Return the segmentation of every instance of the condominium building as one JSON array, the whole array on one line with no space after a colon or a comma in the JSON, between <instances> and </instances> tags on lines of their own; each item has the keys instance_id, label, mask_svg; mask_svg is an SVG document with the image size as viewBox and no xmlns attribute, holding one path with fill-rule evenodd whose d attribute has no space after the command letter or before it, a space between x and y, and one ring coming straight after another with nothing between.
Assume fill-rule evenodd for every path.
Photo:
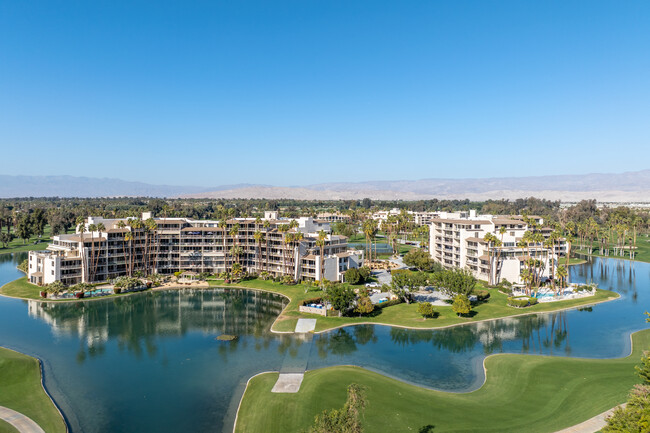
<instances>
[{"instance_id":1,"label":"condominium building","mask_svg":"<svg viewBox=\"0 0 650 433\"><path fill-rule=\"evenodd\" d=\"M536 228L529 227L522 216L511 217L488 215L477 215L475 211L464 213L448 213L432 220L430 228L430 254L435 261L448 268L456 267L469 269L477 278L494 283L505 279L513 283L522 283L522 273L529 258L540 260L543 264L537 276L543 280L551 277L551 269L557 266L558 257L566 255L566 239L558 239L552 248L540 242L529 242L522 246L520 242L528 230L541 233L546 240L554 229L544 227L538 228L537 224L543 225L543 218L536 217ZM487 233L493 234L501 243L500 247L489 245L484 239Z\"/></svg>"},{"instance_id":2,"label":"condominium building","mask_svg":"<svg viewBox=\"0 0 650 433\"><path fill-rule=\"evenodd\" d=\"M289 229L290 220L277 218L277 214L269 212L261 222L251 218L238 218L222 222L210 220L195 220L187 218L151 218L151 213L143 213L141 221L154 221L154 225L140 224L124 219L87 218L83 229L76 233L55 236L46 250L30 252L28 274L30 282L37 284L48 284L58 280L69 286L81 282L100 282L137 272L167 274L182 271L220 273L232 268L234 263L238 263L244 271L252 273L268 272L272 276L288 275L297 280L320 280L323 274L329 281L342 281L344 272L351 267L363 266L363 251L348 248L346 236L332 235L329 223L306 217L296 219L295 226ZM323 247L317 244L319 232L326 234ZM97 231L96 226L104 226L103 231Z\"/></svg>"}]
</instances>

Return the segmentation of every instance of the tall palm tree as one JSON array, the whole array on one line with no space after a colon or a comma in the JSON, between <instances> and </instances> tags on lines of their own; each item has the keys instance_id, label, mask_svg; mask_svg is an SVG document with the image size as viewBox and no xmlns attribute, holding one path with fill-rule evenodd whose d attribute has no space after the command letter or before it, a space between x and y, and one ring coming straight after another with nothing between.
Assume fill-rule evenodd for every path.
<instances>
[{"instance_id":1,"label":"tall palm tree","mask_svg":"<svg viewBox=\"0 0 650 433\"><path fill-rule=\"evenodd\" d=\"M324 286L324 249L328 236L326 232L321 229L318 233L318 238L316 244L320 249L320 268L319 279L321 288L325 287Z\"/></svg>"},{"instance_id":2,"label":"tall palm tree","mask_svg":"<svg viewBox=\"0 0 650 433\"><path fill-rule=\"evenodd\" d=\"M561 265L557 267L557 275L559 279L560 277L561 287L566 287L567 279L568 275L567 268Z\"/></svg>"},{"instance_id":3,"label":"tall palm tree","mask_svg":"<svg viewBox=\"0 0 650 433\"><path fill-rule=\"evenodd\" d=\"M296 275L296 270L298 266L298 261L297 256L299 255L297 249L298 251L300 243L304 238L304 234L299 231L293 234L292 240L294 244L294 248L292 260L293 264L293 274Z\"/></svg>"},{"instance_id":4,"label":"tall palm tree","mask_svg":"<svg viewBox=\"0 0 650 433\"><path fill-rule=\"evenodd\" d=\"M228 272L227 251L226 243L227 241L227 220L223 219L218 222L218 227L222 229L223 248L224 260L224 272Z\"/></svg>"},{"instance_id":5,"label":"tall palm tree","mask_svg":"<svg viewBox=\"0 0 650 433\"><path fill-rule=\"evenodd\" d=\"M238 236L240 228L240 225L236 222L231 228L229 233L232 238L233 236L234 242L234 246L238 246ZM237 257L237 263L239 263L239 257Z\"/></svg>"},{"instance_id":6,"label":"tall palm tree","mask_svg":"<svg viewBox=\"0 0 650 433\"><path fill-rule=\"evenodd\" d=\"M85 278L88 280L88 270L85 258L85 252L84 233L86 232L85 219L81 216L76 219L77 231L80 235L80 240L81 244L80 251L80 256L82 264L82 270ZM89 281L84 281L87 282Z\"/></svg>"},{"instance_id":7,"label":"tall palm tree","mask_svg":"<svg viewBox=\"0 0 650 433\"><path fill-rule=\"evenodd\" d=\"M270 221L266 219L263 223L263 227L264 227L266 233L265 237L266 249L265 260L266 266L266 270L268 273L269 267L270 252L269 247L269 238L268 233L270 229L271 225Z\"/></svg>"},{"instance_id":8,"label":"tall palm tree","mask_svg":"<svg viewBox=\"0 0 650 433\"><path fill-rule=\"evenodd\" d=\"M126 233L131 233L129 232L125 232L124 238L122 243L123 249L123 256L125 268L125 272L129 275L130 275L128 262L127 261L126 246L127 242L127 238ZM126 224L123 220L119 220L116 227L122 230L126 228Z\"/></svg>"},{"instance_id":9,"label":"tall palm tree","mask_svg":"<svg viewBox=\"0 0 650 433\"><path fill-rule=\"evenodd\" d=\"M263 232L259 230L256 230L253 236L256 242L257 246L257 264L256 262L258 272L261 272L260 260L261 256L261 243L265 236Z\"/></svg>"},{"instance_id":10,"label":"tall palm tree","mask_svg":"<svg viewBox=\"0 0 650 433\"><path fill-rule=\"evenodd\" d=\"M98 230L96 224L93 223L88 225L88 231L90 232L91 236L91 244L90 267L90 282L94 281L95 269L95 262L96 260L95 253L94 232Z\"/></svg>"},{"instance_id":11,"label":"tall palm tree","mask_svg":"<svg viewBox=\"0 0 650 433\"><path fill-rule=\"evenodd\" d=\"M283 269L282 274L284 275L288 274L288 267L286 263L286 256L293 241L294 233L292 232L287 231L283 239Z\"/></svg>"},{"instance_id":12,"label":"tall palm tree","mask_svg":"<svg viewBox=\"0 0 650 433\"><path fill-rule=\"evenodd\" d=\"M99 256L101 251L102 241L102 234L105 230L106 229L104 224L100 222L100 223L96 224L96 228L98 232L98 242L99 246L97 254L98 256L95 261L95 269L94 273L96 274L97 273L97 269L99 265ZM106 261L108 257L106 253L104 256ZM108 241L105 246L108 247Z\"/></svg>"},{"instance_id":13,"label":"tall palm tree","mask_svg":"<svg viewBox=\"0 0 650 433\"><path fill-rule=\"evenodd\" d=\"M153 265L153 258L152 260L151 255L152 246L155 240L155 236L157 228L157 222L152 218L148 218L144 223L145 228L146 244L145 248L146 254L146 259L145 274L149 275L152 271Z\"/></svg>"}]
</instances>

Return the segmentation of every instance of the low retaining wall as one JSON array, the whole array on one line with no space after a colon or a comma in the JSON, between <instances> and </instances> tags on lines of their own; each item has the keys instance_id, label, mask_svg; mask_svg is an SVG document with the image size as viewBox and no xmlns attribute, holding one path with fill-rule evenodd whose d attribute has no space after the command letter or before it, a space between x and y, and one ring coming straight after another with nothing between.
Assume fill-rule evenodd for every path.
<instances>
[{"instance_id":1,"label":"low retaining wall","mask_svg":"<svg viewBox=\"0 0 650 433\"><path fill-rule=\"evenodd\" d=\"M327 315L327 310L324 308L317 308L305 306L299 306L299 312L309 313L314 314L325 316Z\"/></svg>"}]
</instances>

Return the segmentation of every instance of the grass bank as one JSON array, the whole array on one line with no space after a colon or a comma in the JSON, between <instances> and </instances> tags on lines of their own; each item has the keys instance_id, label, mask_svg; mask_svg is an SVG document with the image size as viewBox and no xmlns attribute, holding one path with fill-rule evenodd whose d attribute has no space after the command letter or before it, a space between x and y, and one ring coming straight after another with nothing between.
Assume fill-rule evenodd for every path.
<instances>
[{"instance_id":1,"label":"grass bank","mask_svg":"<svg viewBox=\"0 0 650 433\"><path fill-rule=\"evenodd\" d=\"M553 432L579 423L625 401L629 390L638 380L633 367L639 363L642 350L650 348L650 329L633 334L633 354L625 358L602 360L504 354L490 356L485 361L487 375L485 384L478 390L468 393L452 393L429 390L401 382L361 368L348 366L327 368L307 372L299 392L295 394L273 394L269 392L277 379L277 373L266 373L251 379L242 400L235 432L239 433L263 431L272 432L305 431L312 423L315 415L327 409L339 408L345 403L347 386L354 382L365 387L368 404L363 417L364 430L374 432L416 432L427 426L434 426L428 431L541 432Z\"/></svg>"},{"instance_id":2,"label":"grass bank","mask_svg":"<svg viewBox=\"0 0 650 433\"><path fill-rule=\"evenodd\" d=\"M0 348L0 405L7 407L21 413L30 418L38 424L47 432L66 432L66 426L61 416L41 385L41 371L39 361L36 359L5 348ZM15 432L16 430L8 424L0 425L0 432Z\"/></svg>"},{"instance_id":3,"label":"grass bank","mask_svg":"<svg viewBox=\"0 0 650 433\"><path fill-rule=\"evenodd\" d=\"M613 245L609 243L610 255L606 256L599 254L600 250L600 244L596 241L593 242L591 247L587 241L584 249L580 249L579 241L573 238L572 245L572 253L585 254L597 257L601 257L610 258L630 260L629 251L626 243L625 256L617 256L613 255ZM648 262L650 263L650 236L646 234L637 234L635 261Z\"/></svg>"},{"instance_id":4,"label":"grass bank","mask_svg":"<svg viewBox=\"0 0 650 433\"><path fill-rule=\"evenodd\" d=\"M9 242L6 249L3 244L0 244L0 254L5 254L22 252L36 250L45 250L51 241L51 226L46 225L43 236L39 238L38 236L33 236L28 240L23 241L22 239L18 238L12 227L12 234L17 237L10 242ZM3 228L3 232L7 231Z\"/></svg>"}]
</instances>

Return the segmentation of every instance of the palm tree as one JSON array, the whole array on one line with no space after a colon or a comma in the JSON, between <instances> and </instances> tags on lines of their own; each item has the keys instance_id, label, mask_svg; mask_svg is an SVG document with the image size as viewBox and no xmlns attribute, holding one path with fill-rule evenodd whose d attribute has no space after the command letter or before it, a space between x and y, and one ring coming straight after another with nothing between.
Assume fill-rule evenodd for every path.
<instances>
[{"instance_id":1,"label":"palm tree","mask_svg":"<svg viewBox=\"0 0 650 433\"><path fill-rule=\"evenodd\" d=\"M102 232L104 232L106 228L104 224L100 222L96 226L96 228L98 232L98 238L99 248L97 254L99 256L100 254L102 242ZM97 272L97 268L99 264L98 261L98 257L97 257L95 261L95 269L94 273L96 274ZM105 257L107 261L107 253ZM106 245L108 246L108 241Z\"/></svg>"},{"instance_id":2,"label":"palm tree","mask_svg":"<svg viewBox=\"0 0 650 433\"><path fill-rule=\"evenodd\" d=\"M320 268L319 279L321 288L325 287L324 286L324 248L326 241L328 237L327 233L322 230L318 231L318 238L316 244L320 249Z\"/></svg>"},{"instance_id":3,"label":"palm tree","mask_svg":"<svg viewBox=\"0 0 650 433\"><path fill-rule=\"evenodd\" d=\"M265 236L266 244L266 252L265 257L266 269L267 273L269 269L269 264L270 254L269 247L268 242L269 244L269 238L268 233L270 229L271 223L270 225L270 221L266 220L263 222L263 226L267 235Z\"/></svg>"},{"instance_id":4,"label":"palm tree","mask_svg":"<svg viewBox=\"0 0 650 433\"><path fill-rule=\"evenodd\" d=\"M299 249L299 243L303 240L304 236L302 232L299 231L293 234L292 240L294 244L294 249L292 261L293 261L294 266L293 274L296 275L296 270L298 263L297 259L298 251L295 250Z\"/></svg>"},{"instance_id":5,"label":"palm tree","mask_svg":"<svg viewBox=\"0 0 650 433\"><path fill-rule=\"evenodd\" d=\"M156 221L152 218L148 218L144 223L145 233L146 238L145 247L146 256L145 273L147 275L151 274L151 270L153 263L151 257L151 246L155 238L155 234L157 229L157 225Z\"/></svg>"},{"instance_id":6,"label":"palm tree","mask_svg":"<svg viewBox=\"0 0 650 433\"><path fill-rule=\"evenodd\" d=\"M92 223L93 224L89 224L88 229L91 235L91 245L90 268L90 282L94 281L95 266L95 262L96 258L95 255L94 232L98 230L96 224Z\"/></svg>"},{"instance_id":7,"label":"palm tree","mask_svg":"<svg viewBox=\"0 0 650 433\"><path fill-rule=\"evenodd\" d=\"M122 242L123 248L123 253L125 265L125 269L126 273L130 275L129 266L127 260L126 247L127 239L128 241L126 234L131 232L127 231L124 236L123 243ZM126 228L126 224L123 220L119 220L121 221L118 221L117 226L121 230Z\"/></svg>"},{"instance_id":8,"label":"palm tree","mask_svg":"<svg viewBox=\"0 0 650 433\"><path fill-rule=\"evenodd\" d=\"M224 262L224 268L225 266L224 272L228 272L227 253L226 245L227 237L227 222L224 218L218 222L218 227L222 229L223 246Z\"/></svg>"},{"instance_id":9,"label":"palm tree","mask_svg":"<svg viewBox=\"0 0 650 433\"><path fill-rule=\"evenodd\" d=\"M86 231L85 223L85 219L81 216L76 219L77 229L80 235L80 240L81 244L80 251L80 256L82 263L82 270L84 275L87 280L88 278L88 273L87 265L85 261L85 255L84 251L85 249L84 238L84 234Z\"/></svg>"},{"instance_id":10,"label":"palm tree","mask_svg":"<svg viewBox=\"0 0 650 433\"><path fill-rule=\"evenodd\" d=\"M229 234L234 238L234 245L238 247L238 236L240 228L240 224L236 223L231 227ZM237 263L239 263L239 259L237 256Z\"/></svg>"},{"instance_id":11,"label":"palm tree","mask_svg":"<svg viewBox=\"0 0 650 433\"><path fill-rule=\"evenodd\" d=\"M284 275L288 273L287 269L286 260L286 254L290 244L294 241L293 240L294 233L290 232L289 233L287 228L287 233L284 234L283 241L284 245L283 250L283 267L282 274Z\"/></svg>"},{"instance_id":12,"label":"palm tree","mask_svg":"<svg viewBox=\"0 0 650 433\"><path fill-rule=\"evenodd\" d=\"M561 286L562 288L566 287L566 285L568 274L566 267L560 265L557 269L557 275L561 282Z\"/></svg>"},{"instance_id":13,"label":"palm tree","mask_svg":"<svg viewBox=\"0 0 650 433\"><path fill-rule=\"evenodd\" d=\"M278 226L278 231L282 234L282 238L281 242L286 245L286 238L289 227L287 224L283 224ZM283 262L282 273L283 275L285 272L286 265L285 262L285 252L283 247L282 252L282 258Z\"/></svg>"},{"instance_id":14,"label":"palm tree","mask_svg":"<svg viewBox=\"0 0 650 433\"><path fill-rule=\"evenodd\" d=\"M493 280L493 259L492 261L493 253L493 247L494 243L498 240L494 234L488 232L484 236L484 240L487 244L488 250L487 249L488 255L489 272L488 279L488 285L494 285Z\"/></svg>"},{"instance_id":15,"label":"palm tree","mask_svg":"<svg viewBox=\"0 0 650 433\"><path fill-rule=\"evenodd\" d=\"M259 230L256 230L254 234L254 238L257 244L257 266L258 272L261 272L260 260L261 254L261 243L265 237L264 233Z\"/></svg>"}]
</instances>

